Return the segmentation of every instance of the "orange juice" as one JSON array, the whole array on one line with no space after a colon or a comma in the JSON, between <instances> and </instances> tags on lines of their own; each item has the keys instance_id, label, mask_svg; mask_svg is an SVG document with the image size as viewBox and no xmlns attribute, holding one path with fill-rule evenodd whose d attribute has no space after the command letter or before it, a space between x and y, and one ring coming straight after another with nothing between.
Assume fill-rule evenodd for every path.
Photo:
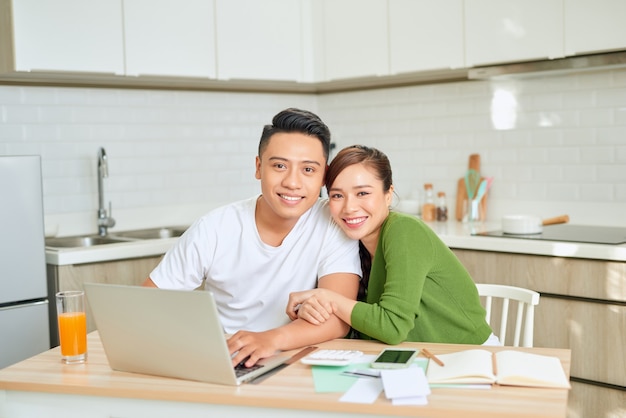
<instances>
[{"instance_id":1,"label":"orange juice","mask_svg":"<svg viewBox=\"0 0 626 418\"><path fill-rule=\"evenodd\" d=\"M62 356L75 356L86 353L86 316L85 312L71 312L67 313L59 313L58 316L59 332L61 351Z\"/></svg>"}]
</instances>

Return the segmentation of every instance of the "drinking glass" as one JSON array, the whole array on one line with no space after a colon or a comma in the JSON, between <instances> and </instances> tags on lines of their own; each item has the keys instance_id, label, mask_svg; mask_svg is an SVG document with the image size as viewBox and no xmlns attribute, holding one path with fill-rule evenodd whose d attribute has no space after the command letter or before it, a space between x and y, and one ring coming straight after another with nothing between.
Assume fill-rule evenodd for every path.
<instances>
[{"instance_id":1,"label":"drinking glass","mask_svg":"<svg viewBox=\"0 0 626 418\"><path fill-rule=\"evenodd\" d=\"M56 293L56 300L61 354L63 363L69 364L84 363L87 357L86 326L86 317L84 297L84 291L63 291Z\"/></svg>"}]
</instances>

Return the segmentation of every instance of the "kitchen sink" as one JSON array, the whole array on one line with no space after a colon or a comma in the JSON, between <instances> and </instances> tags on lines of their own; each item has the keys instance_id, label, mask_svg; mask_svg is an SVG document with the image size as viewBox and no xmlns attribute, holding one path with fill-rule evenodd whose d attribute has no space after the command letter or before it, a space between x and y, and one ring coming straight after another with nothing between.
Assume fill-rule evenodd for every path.
<instances>
[{"instance_id":1,"label":"kitchen sink","mask_svg":"<svg viewBox=\"0 0 626 418\"><path fill-rule=\"evenodd\" d=\"M132 240L121 238L117 238L109 236L104 237L97 235L92 236L75 236L52 238L45 238L45 247L62 248L91 247L94 246L108 244L112 244L132 241Z\"/></svg>"},{"instance_id":2,"label":"kitchen sink","mask_svg":"<svg viewBox=\"0 0 626 418\"><path fill-rule=\"evenodd\" d=\"M45 246L49 248L72 248L89 247L120 243L135 242L143 240L174 238L181 236L188 227L182 226L171 227L151 228L116 232L103 237L98 235L75 236L47 238L45 238Z\"/></svg>"},{"instance_id":3,"label":"kitchen sink","mask_svg":"<svg viewBox=\"0 0 626 418\"><path fill-rule=\"evenodd\" d=\"M169 227L155 228L117 232L111 235L117 237L121 237L135 239L158 239L173 238L181 236L185 231L188 228L180 226L181 227Z\"/></svg>"}]
</instances>

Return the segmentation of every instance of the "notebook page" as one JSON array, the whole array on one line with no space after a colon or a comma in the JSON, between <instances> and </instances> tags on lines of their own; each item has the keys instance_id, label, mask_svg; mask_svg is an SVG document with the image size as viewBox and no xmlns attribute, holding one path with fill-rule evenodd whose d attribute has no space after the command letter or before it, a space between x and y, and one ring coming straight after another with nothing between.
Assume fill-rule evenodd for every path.
<instances>
[{"instance_id":1,"label":"notebook page","mask_svg":"<svg viewBox=\"0 0 626 418\"><path fill-rule=\"evenodd\" d=\"M570 384L566 376L560 361L557 357L541 355L530 353L509 350L496 353L498 372L498 383L504 385L534 386L537 387L554 387L569 388Z\"/></svg>"},{"instance_id":2,"label":"notebook page","mask_svg":"<svg viewBox=\"0 0 626 418\"><path fill-rule=\"evenodd\" d=\"M473 349L452 353L436 355L444 364L444 366L440 366L433 361L429 361L426 375L428 379L429 383L491 383L496 379L493 374L492 355L490 351L479 349Z\"/></svg>"}]
</instances>

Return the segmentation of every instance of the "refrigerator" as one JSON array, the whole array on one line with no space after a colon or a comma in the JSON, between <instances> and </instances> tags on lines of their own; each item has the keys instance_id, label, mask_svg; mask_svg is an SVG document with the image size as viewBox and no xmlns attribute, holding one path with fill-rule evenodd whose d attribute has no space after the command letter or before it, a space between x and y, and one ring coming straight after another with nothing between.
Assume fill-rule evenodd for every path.
<instances>
[{"instance_id":1,"label":"refrigerator","mask_svg":"<svg viewBox=\"0 0 626 418\"><path fill-rule=\"evenodd\" d=\"M46 273L41 163L40 156L0 156L0 369L35 355L50 348L48 299Z\"/></svg>"}]
</instances>

